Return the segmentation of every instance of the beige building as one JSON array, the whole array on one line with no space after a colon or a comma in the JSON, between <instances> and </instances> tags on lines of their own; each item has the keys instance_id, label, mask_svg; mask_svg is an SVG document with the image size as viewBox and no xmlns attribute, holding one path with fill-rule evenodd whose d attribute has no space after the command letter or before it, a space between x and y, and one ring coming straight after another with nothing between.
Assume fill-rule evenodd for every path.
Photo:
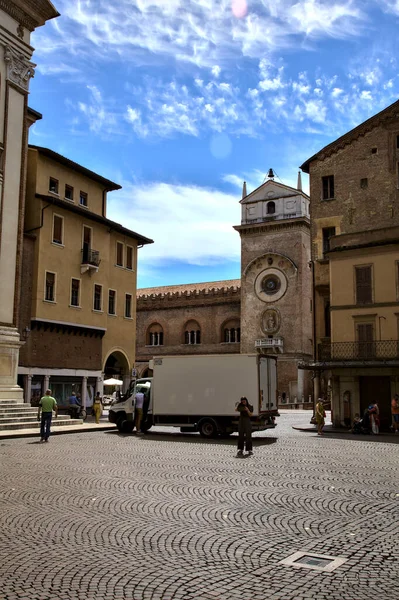
<instances>
[{"instance_id":1,"label":"beige building","mask_svg":"<svg viewBox=\"0 0 399 600\"><path fill-rule=\"evenodd\" d=\"M28 122L27 115L27 102L30 80L34 75L35 65L31 61L33 50L30 44L30 37L35 28L43 26L47 20L57 17L58 13L49 0L1 0L0 5L0 197L0 384L0 400L22 399L22 391L17 385L17 371L20 340L18 329L19 298L20 294L22 242Z\"/></svg>"},{"instance_id":2,"label":"beige building","mask_svg":"<svg viewBox=\"0 0 399 600\"><path fill-rule=\"evenodd\" d=\"M58 400L68 397L73 389L81 394L83 401L89 404L95 391L102 391L103 377L119 377L128 385L135 362L137 253L139 247L152 241L108 219L106 213L108 192L120 189L119 185L48 149L29 145L28 162L23 266L24 270L20 328L25 343L20 353L20 365L18 370L25 392L25 401L49 386Z\"/></svg>"},{"instance_id":3,"label":"beige building","mask_svg":"<svg viewBox=\"0 0 399 600\"><path fill-rule=\"evenodd\" d=\"M305 365L314 371L315 394L331 399L334 424L350 425L355 413L363 413L369 404L377 402L380 408L382 429L390 425L390 401L394 393L399 391L398 319L399 313L398 271L399 257L399 101L395 103L335 141L305 162L302 169L310 174L311 219L312 225L312 255L314 272L315 334L315 361Z\"/></svg>"},{"instance_id":4,"label":"beige building","mask_svg":"<svg viewBox=\"0 0 399 600\"><path fill-rule=\"evenodd\" d=\"M243 190L241 225L234 227L241 235L242 279L143 289L138 290L137 321L137 356L139 376L148 374L148 360L156 355L243 353L270 352L278 356L278 372L281 403L307 403L310 389L308 374L297 368L298 363L311 358L312 350L311 288L309 198L301 189L300 180L297 189L278 183L271 178L250 194Z\"/></svg>"}]
</instances>

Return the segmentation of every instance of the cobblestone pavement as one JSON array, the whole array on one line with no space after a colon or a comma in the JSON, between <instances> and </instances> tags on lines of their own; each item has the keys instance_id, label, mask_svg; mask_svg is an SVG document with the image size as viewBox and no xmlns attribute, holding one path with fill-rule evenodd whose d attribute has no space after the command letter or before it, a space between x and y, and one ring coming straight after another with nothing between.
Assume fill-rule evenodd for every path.
<instances>
[{"instance_id":1,"label":"cobblestone pavement","mask_svg":"<svg viewBox=\"0 0 399 600\"><path fill-rule=\"evenodd\" d=\"M394 600L399 598L399 444L361 439L332 439L292 430L294 424L308 424L310 413L282 414L277 430L256 434L253 458L235 459L235 437L209 442L191 434L149 432L147 436L120 435L116 432L83 433L53 437L48 445L29 439L3 440L0 444L0 600L125 600L266 600L368 600ZM299 551L347 559L331 573L281 564L282 560Z\"/></svg>"}]
</instances>

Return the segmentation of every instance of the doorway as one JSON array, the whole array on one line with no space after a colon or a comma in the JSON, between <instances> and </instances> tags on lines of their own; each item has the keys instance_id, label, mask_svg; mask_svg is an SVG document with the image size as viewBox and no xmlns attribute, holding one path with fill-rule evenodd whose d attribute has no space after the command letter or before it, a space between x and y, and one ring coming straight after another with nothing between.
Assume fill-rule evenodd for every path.
<instances>
[{"instance_id":1,"label":"doorway","mask_svg":"<svg viewBox=\"0 0 399 600\"><path fill-rule=\"evenodd\" d=\"M388 431L391 424L391 384L389 376L376 376L372 377L359 377L360 404L361 414L363 414L367 407L371 404L377 403L380 411L380 429L383 431Z\"/></svg>"}]
</instances>

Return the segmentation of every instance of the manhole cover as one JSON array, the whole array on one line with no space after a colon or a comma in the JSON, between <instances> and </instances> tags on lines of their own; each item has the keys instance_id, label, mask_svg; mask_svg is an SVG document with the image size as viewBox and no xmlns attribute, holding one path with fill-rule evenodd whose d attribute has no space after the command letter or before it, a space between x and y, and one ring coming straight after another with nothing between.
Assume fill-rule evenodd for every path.
<instances>
[{"instance_id":1,"label":"manhole cover","mask_svg":"<svg viewBox=\"0 0 399 600\"><path fill-rule=\"evenodd\" d=\"M304 568L327 572L331 572L346 562L347 559L337 557L329 556L306 552L297 552L278 563L297 568Z\"/></svg>"}]
</instances>

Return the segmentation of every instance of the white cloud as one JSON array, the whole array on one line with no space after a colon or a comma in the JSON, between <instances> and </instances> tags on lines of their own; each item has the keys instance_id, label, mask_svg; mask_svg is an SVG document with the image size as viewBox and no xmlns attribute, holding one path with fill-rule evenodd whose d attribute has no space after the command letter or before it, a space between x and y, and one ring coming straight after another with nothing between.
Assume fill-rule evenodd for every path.
<instances>
[{"instance_id":1,"label":"white cloud","mask_svg":"<svg viewBox=\"0 0 399 600\"><path fill-rule=\"evenodd\" d=\"M240 223L241 217L239 201L241 197L227 194L215 189L187 185L150 182L140 184L124 183L122 190L109 196L108 203L108 217L145 236L154 239L155 243L141 251L140 260L145 265L171 260L181 260L183 256L186 263L198 265L208 265L227 260L239 260L240 252L240 242L238 234L233 230L232 226Z\"/></svg>"},{"instance_id":2,"label":"white cloud","mask_svg":"<svg viewBox=\"0 0 399 600\"><path fill-rule=\"evenodd\" d=\"M373 98L371 92L368 90L363 90L360 94L360 98L363 100L371 101Z\"/></svg>"},{"instance_id":3,"label":"white cloud","mask_svg":"<svg viewBox=\"0 0 399 600\"><path fill-rule=\"evenodd\" d=\"M211 71L215 78L218 78L220 76L221 72L221 67L217 65L216 65L212 67Z\"/></svg>"}]
</instances>

